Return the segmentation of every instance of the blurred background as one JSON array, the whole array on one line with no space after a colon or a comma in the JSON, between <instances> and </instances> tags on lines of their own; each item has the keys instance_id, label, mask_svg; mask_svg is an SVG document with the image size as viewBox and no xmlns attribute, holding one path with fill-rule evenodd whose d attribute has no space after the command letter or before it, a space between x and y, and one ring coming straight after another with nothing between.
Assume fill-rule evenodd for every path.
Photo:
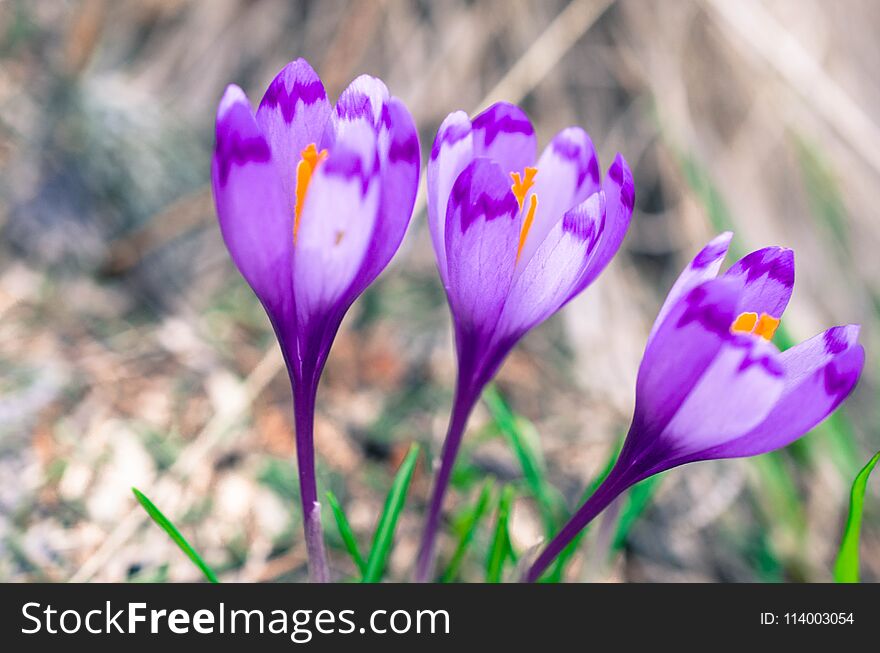
<instances>
[{"instance_id":1,"label":"blurred background","mask_svg":"<svg viewBox=\"0 0 880 653\"><path fill-rule=\"evenodd\" d=\"M636 214L622 250L596 285L521 342L498 376L494 406L480 405L471 421L439 545L444 565L473 522L473 538L449 579L483 581L503 486L512 488L505 577L543 534L542 515L507 428L530 451L555 500L571 509L611 457L631 415L635 375L650 323L679 270L716 232L734 229L734 255L774 243L796 249L798 282L776 343L784 348L833 324L860 322L868 360L860 386L842 410L795 446L759 459L693 464L636 489L585 539L564 573L571 581L829 581L853 476L880 445L877 402L880 307L880 77L880 4L869 0L653 1L640 0L330 1L246 0L0 0L0 581L198 580L201 575L134 502L129 487L138 486L160 506L225 581L303 581L306 553L300 532L289 385L266 317L229 259L217 228L208 181L215 107L227 83L241 84L255 105L275 73L291 58L306 57L322 76L331 99L362 71L381 77L414 113L426 156L439 122L453 109L474 112L499 99L521 103L535 123L541 148L559 129L577 123L590 131L605 167L619 150L630 163L636 180ZM421 442L428 454L417 469L389 563L389 578L408 579L430 484L429 469L445 430L455 371L449 318L422 209L392 265L352 309L334 346L318 396L317 441L320 487L339 497L363 549L367 547L394 473L411 442ZM880 482L870 482L862 538L862 579L880 579ZM323 515L334 569L340 579L354 574L330 512ZM478 498L484 478L494 479L481 512ZM498 418L506 405L517 414L512 421Z\"/></svg>"}]
</instances>

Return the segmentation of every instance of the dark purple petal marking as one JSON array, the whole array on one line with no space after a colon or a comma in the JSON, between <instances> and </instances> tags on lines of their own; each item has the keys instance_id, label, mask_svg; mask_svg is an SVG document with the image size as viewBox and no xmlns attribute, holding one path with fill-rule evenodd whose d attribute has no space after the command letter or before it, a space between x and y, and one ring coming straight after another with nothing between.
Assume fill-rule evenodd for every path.
<instances>
[{"instance_id":1,"label":"dark purple petal marking","mask_svg":"<svg viewBox=\"0 0 880 653\"><path fill-rule=\"evenodd\" d=\"M721 306L713 300L709 292L708 284L703 284L693 289L685 298L686 308L679 319L677 325L678 329L696 321L709 331L721 335L729 334L731 319L731 313L726 306Z\"/></svg>"},{"instance_id":2,"label":"dark purple petal marking","mask_svg":"<svg viewBox=\"0 0 880 653\"><path fill-rule=\"evenodd\" d=\"M779 247L768 247L751 253L733 264L724 276L736 279L742 288L739 307L740 312L766 313L775 318L781 317L791 297L795 275L793 250Z\"/></svg>"},{"instance_id":3,"label":"dark purple petal marking","mask_svg":"<svg viewBox=\"0 0 880 653\"><path fill-rule=\"evenodd\" d=\"M778 352L764 347L754 347L752 340L754 336L746 335L741 336L735 336L731 343L735 347L742 348L746 350L744 357L738 368L738 372L743 373L751 367L756 365L764 369L770 376L781 377L785 374L785 369L782 363L779 359Z\"/></svg>"},{"instance_id":4,"label":"dark purple petal marking","mask_svg":"<svg viewBox=\"0 0 880 653\"><path fill-rule=\"evenodd\" d=\"M791 251L777 247L769 247L749 253L737 264L738 268L746 273L746 282L752 282L765 275L769 278L777 281L786 286L792 286L794 282L794 261L792 256L785 255Z\"/></svg>"},{"instance_id":5,"label":"dark purple petal marking","mask_svg":"<svg viewBox=\"0 0 880 653\"><path fill-rule=\"evenodd\" d=\"M467 123L452 123L445 129L439 132L433 143L431 154L431 159L436 160L439 155L441 148L444 144L451 146L468 136L471 132L471 125Z\"/></svg>"},{"instance_id":6,"label":"dark purple petal marking","mask_svg":"<svg viewBox=\"0 0 880 653\"><path fill-rule=\"evenodd\" d=\"M262 101L265 106L270 108L279 107L285 121L289 123L293 121L296 115L298 101L302 101L304 105L311 105L318 101L326 99L326 92L320 79L312 79L304 80L297 77L291 87L287 88L284 76L280 75L275 78L266 91ZM300 59L293 63L307 65L305 61Z\"/></svg>"},{"instance_id":7,"label":"dark purple petal marking","mask_svg":"<svg viewBox=\"0 0 880 653\"><path fill-rule=\"evenodd\" d=\"M322 165L324 173L330 176L337 176L347 180L355 179L360 181L362 194L366 195L370 184L377 174L379 167L379 160L375 157L372 167L368 168L360 154L351 149L343 147L337 147Z\"/></svg>"},{"instance_id":8,"label":"dark purple petal marking","mask_svg":"<svg viewBox=\"0 0 880 653\"><path fill-rule=\"evenodd\" d=\"M365 119L372 125L374 121L372 103L369 96L361 92L352 90L351 92L343 94L339 99L336 106L337 115L341 118L348 120L361 119Z\"/></svg>"},{"instance_id":9,"label":"dark purple petal marking","mask_svg":"<svg viewBox=\"0 0 880 653\"><path fill-rule=\"evenodd\" d=\"M419 144L417 134L414 132L408 132L406 138L399 140L394 140L390 143L388 156L391 163L396 163L400 161L410 162L411 161L418 161L419 157Z\"/></svg>"},{"instance_id":10,"label":"dark purple petal marking","mask_svg":"<svg viewBox=\"0 0 880 653\"><path fill-rule=\"evenodd\" d=\"M838 326L828 329L823 336L825 345L825 349L828 354L834 355L839 353L851 346L853 342L851 331L847 326Z\"/></svg>"},{"instance_id":11,"label":"dark purple petal marking","mask_svg":"<svg viewBox=\"0 0 880 653\"><path fill-rule=\"evenodd\" d=\"M834 408L838 405L849 393L856 384L861 372L861 364L853 364L853 361L864 357L863 350L860 346L852 347L853 353L844 354L828 363L824 369L824 385L826 393L831 397L835 397Z\"/></svg>"},{"instance_id":12,"label":"dark purple petal marking","mask_svg":"<svg viewBox=\"0 0 880 653\"><path fill-rule=\"evenodd\" d=\"M573 209L567 212L563 218L562 227L564 232L572 235L581 241L588 243L585 256L589 256L595 248L604 230L606 217L604 192L598 192L601 216L599 220L595 219L593 214L589 211Z\"/></svg>"},{"instance_id":13,"label":"dark purple petal marking","mask_svg":"<svg viewBox=\"0 0 880 653\"><path fill-rule=\"evenodd\" d=\"M450 205L463 207L462 211L461 228L462 232L467 231L472 224L482 216L488 221L501 217L514 218L518 212L518 205L512 192L507 188L500 194L492 193L498 189L488 189L483 186L481 178L482 166L470 164L461 174L453 186ZM476 159L475 161L488 161L485 159Z\"/></svg>"},{"instance_id":14,"label":"dark purple petal marking","mask_svg":"<svg viewBox=\"0 0 880 653\"><path fill-rule=\"evenodd\" d=\"M703 269L710 264L714 262L727 253L729 246L729 238L725 239L716 238L705 246L692 261L692 267L696 269Z\"/></svg>"},{"instance_id":15,"label":"dark purple petal marking","mask_svg":"<svg viewBox=\"0 0 880 653\"><path fill-rule=\"evenodd\" d=\"M219 167L219 178L220 184L225 186L232 166L241 166L251 162L265 163L271 159L271 150L262 135L244 136L228 122L224 121L217 126L215 153ZM233 110L240 110L236 106Z\"/></svg>"},{"instance_id":16,"label":"dark purple petal marking","mask_svg":"<svg viewBox=\"0 0 880 653\"><path fill-rule=\"evenodd\" d=\"M527 136L533 134L533 128L529 120L523 118L518 107L504 103L497 103L474 118L473 123L474 130L482 130L485 135L485 146L489 147L500 133L519 133Z\"/></svg>"},{"instance_id":17,"label":"dark purple petal marking","mask_svg":"<svg viewBox=\"0 0 880 653\"><path fill-rule=\"evenodd\" d=\"M634 195L635 191L633 177L628 167L620 154L618 154L608 172L608 176L620 187L620 201L626 211L631 213L634 206Z\"/></svg>"},{"instance_id":18,"label":"dark purple petal marking","mask_svg":"<svg viewBox=\"0 0 880 653\"><path fill-rule=\"evenodd\" d=\"M567 136L566 131L562 131L559 136L552 141L553 150L562 158L574 162L577 170L577 186L581 187L588 174L596 186L600 181L600 172L598 159L592 146L585 148L582 143Z\"/></svg>"}]
</instances>

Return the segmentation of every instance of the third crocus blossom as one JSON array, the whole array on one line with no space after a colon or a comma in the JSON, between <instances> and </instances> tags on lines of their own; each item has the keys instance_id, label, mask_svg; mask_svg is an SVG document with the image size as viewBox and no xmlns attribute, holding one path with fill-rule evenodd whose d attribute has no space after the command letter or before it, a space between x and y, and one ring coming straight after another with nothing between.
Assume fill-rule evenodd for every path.
<instances>
[{"instance_id":1,"label":"third crocus blossom","mask_svg":"<svg viewBox=\"0 0 880 653\"><path fill-rule=\"evenodd\" d=\"M454 402L416 566L416 581L428 581L433 569L434 543L447 484L470 412L486 384L493 377L506 355L527 331L548 318L593 281L616 253L629 226L634 196L633 179L625 161L619 154L603 179L592 141L585 131L573 126L557 134L536 161L536 139L529 118L516 106L499 102L471 120L463 111L450 114L439 128L427 167L429 223L438 266L453 317L459 372Z\"/></svg>"},{"instance_id":2,"label":"third crocus blossom","mask_svg":"<svg viewBox=\"0 0 880 653\"><path fill-rule=\"evenodd\" d=\"M525 580L534 582L582 529L622 492L644 478L694 461L759 455L790 444L828 416L854 389L864 364L864 350L858 342L858 325L836 326L781 353L771 341L791 295L794 279L794 252L775 246L753 252L734 264L724 275L716 277L732 236L726 232L708 244L682 273L662 307L651 332L637 378L634 418L619 459L600 487L544 549L526 574Z\"/></svg>"}]
</instances>

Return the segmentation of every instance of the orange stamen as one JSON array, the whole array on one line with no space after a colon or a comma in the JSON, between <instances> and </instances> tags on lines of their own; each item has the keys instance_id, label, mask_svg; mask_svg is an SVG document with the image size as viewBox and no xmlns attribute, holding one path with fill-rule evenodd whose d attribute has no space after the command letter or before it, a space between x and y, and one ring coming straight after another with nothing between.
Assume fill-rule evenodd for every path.
<instances>
[{"instance_id":1,"label":"orange stamen","mask_svg":"<svg viewBox=\"0 0 880 653\"><path fill-rule=\"evenodd\" d=\"M731 327L731 332L736 333L752 333L753 329L754 329L758 319L757 313L752 312L744 312L737 317Z\"/></svg>"},{"instance_id":2,"label":"orange stamen","mask_svg":"<svg viewBox=\"0 0 880 653\"><path fill-rule=\"evenodd\" d=\"M529 231L532 225L537 205L537 196L533 194L530 198L529 208L523 223L521 231L516 259L517 263L525 244Z\"/></svg>"},{"instance_id":3,"label":"orange stamen","mask_svg":"<svg viewBox=\"0 0 880 653\"><path fill-rule=\"evenodd\" d=\"M771 340L780 323L780 319L771 316L763 312L759 318L756 312L744 312L738 316L731 326L730 330L734 333L741 333L750 334L761 337L769 341Z\"/></svg>"},{"instance_id":4,"label":"orange stamen","mask_svg":"<svg viewBox=\"0 0 880 653\"><path fill-rule=\"evenodd\" d=\"M780 319L770 316L765 313L762 313L756 327L755 326L754 334L763 338L769 341L773 338L774 334L778 327L780 322Z\"/></svg>"},{"instance_id":5,"label":"orange stamen","mask_svg":"<svg viewBox=\"0 0 880 653\"><path fill-rule=\"evenodd\" d=\"M301 159L298 163L296 169L295 201L294 222L294 243L296 241L301 215L307 190L314 172L318 165L326 159L329 152L325 149L318 152L314 143L311 143L300 152Z\"/></svg>"},{"instance_id":6,"label":"orange stamen","mask_svg":"<svg viewBox=\"0 0 880 653\"><path fill-rule=\"evenodd\" d=\"M537 168L531 167L524 167L524 174L522 176L517 172L510 173L514 183L511 188L517 200L520 211L523 208L526 195L534 184L534 179L537 173Z\"/></svg>"}]
</instances>

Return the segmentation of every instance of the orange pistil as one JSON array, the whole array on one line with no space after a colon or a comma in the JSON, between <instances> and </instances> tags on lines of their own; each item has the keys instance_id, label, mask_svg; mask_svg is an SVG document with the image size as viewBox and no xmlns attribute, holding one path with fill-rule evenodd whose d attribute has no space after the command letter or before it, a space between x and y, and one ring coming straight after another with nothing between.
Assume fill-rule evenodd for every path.
<instances>
[{"instance_id":1,"label":"orange pistil","mask_svg":"<svg viewBox=\"0 0 880 653\"><path fill-rule=\"evenodd\" d=\"M537 173L537 168L531 167L526 167L522 176L517 172L509 173L514 182L511 188L517 200L520 210L522 210L526 195L534 184L534 179Z\"/></svg>"},{"instance_id":2,"label":"orange pistil","mask_svg":"<svg viewBox=\"0 0 880 653\"><path fill-rule=\"evenodd\" d=\"M522 175L517 172L512 172L511 177L514 182L511 189L517 201L520 211L523 209L526 196L534 184L534 179L537 173L537 168L531 167L525 167ZM518 247L516 259L518 261L525 244L528 234L533 222L538 202L535 194L530 196L528 210L523 221Z\"/></svg>"},{"instance_id":3,"label":"orange pistil","mask_svg":"<svg viewBox=\"0 0 880 653\"><path fill-rule=\"evenodd\" d=\"M730 330L734 333L743 333L755 335L763 338L768 341L772 339L774 334L780 323L780 319L771 316L763 312L759 318L756 312L744 312L739 315L733 323Z\"/></svg>"},{"instance_id":4,"label":"orange pistil","mask_svg":"<svg viewBox=\"0 0 880 653\"><path fill-rule=\"evenodd\" d=\"M302 211L307 190L314 172L320 163L324 161L328 155L328 151L325 149L318 152L314 143L311 143L300 152L301 159L298 163L296 169L295 201L294 222L294 243L296 240Z\"/></svg>"}]
</instances>

